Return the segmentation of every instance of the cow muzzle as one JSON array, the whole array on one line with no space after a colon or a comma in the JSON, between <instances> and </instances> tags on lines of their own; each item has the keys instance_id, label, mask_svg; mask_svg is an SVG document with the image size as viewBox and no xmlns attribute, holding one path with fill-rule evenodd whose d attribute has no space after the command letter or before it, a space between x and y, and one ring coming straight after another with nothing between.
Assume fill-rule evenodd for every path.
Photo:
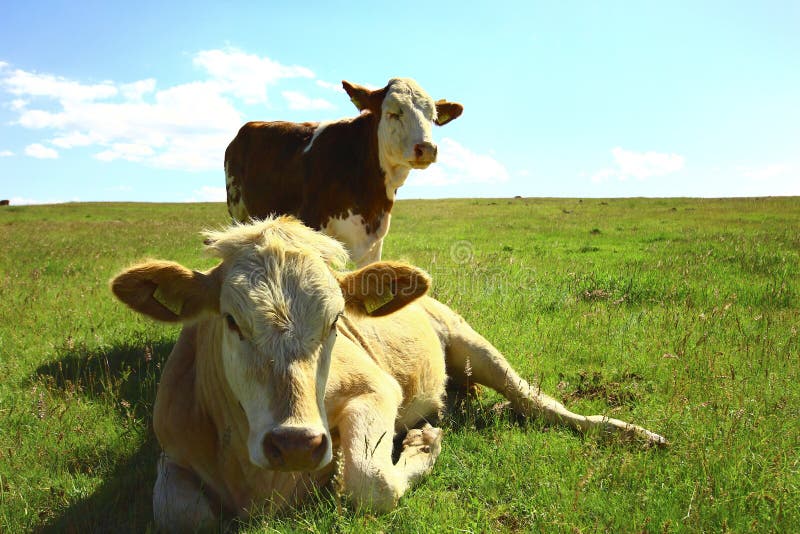
<instances>
[{"instance_id":1,"label":"cow muzzle","mask_svg":"<svg viewBox=\"0 0 800 534\"><path fill-rule=\"evenodd\" d=\"M423 142L421 143L417 143L414 147L414 157L410 162L412 167L418 169L423 169L436 161L438 150L437 146L435 144L428 142Z\"/></svg>"},{"instance_id":2,"label":"cow muzzle","mask_svg":"<svg viewBox=\"0 0 800 534\"><path fill-rule=\"evenodd\" d=\"M319 469L330 448L329 439L326 433L317 431L307 428L279 427L267 433L263 439L262 446L264 454L269 463L270 469L280 471L311 471Z\"/></svg>"}]
</instances>

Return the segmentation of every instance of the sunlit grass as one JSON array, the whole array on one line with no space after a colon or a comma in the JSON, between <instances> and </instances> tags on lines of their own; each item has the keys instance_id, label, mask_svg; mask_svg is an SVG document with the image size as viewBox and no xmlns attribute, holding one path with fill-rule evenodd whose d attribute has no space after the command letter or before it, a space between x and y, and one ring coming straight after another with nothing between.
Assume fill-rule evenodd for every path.
<instances>
[{"instance_id":1,"label":"sunlit grass","mask_svg":"<svg viewBox=\"0 0 800 534\"><path fill-rule=\"evenodd\" d=\"M434 275L433 294L459 311L521 370L576 411L607 414L636 422L667 436L672 446L664 451L644 450L525 422L494 406L502 399L489 391L444 418L444 448L433 474L403 499L397 511L378 517L356 513L327 492L297 511L274 518L253 518L243 530L424 532L429 531L791 531L799 523L800 445L800 199L650 200L505 199L406 201L397 204L383 257L411 261ZM152 404L160 370L179 329L141 319L113 300L106 283L120 268L148 256L175 260L201 270L215 261L202 255L200 229L224 225L228 217L222 204L73 204L0 209L0 531L145 531L152 528L151 494L158 448L151 431Z\"/></svg>"}]
</instances>

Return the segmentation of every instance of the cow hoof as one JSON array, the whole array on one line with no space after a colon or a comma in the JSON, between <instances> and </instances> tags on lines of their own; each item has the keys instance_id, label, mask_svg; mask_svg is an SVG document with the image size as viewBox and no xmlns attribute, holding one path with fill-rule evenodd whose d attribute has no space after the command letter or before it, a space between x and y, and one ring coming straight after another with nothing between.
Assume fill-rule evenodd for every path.
<instances>
[{"instance_id":1,"label":"cow hoof","mask_svg":"<svg viewBox=\"0 0 800 534\"><path fill-rule=\"evenodd\" d=\"M427 423L422 429L413 429L409 430L403 442L403 450L417 449L417 453L431 454L433 458L437 457L441 449L441 443L443 434L441 428L433 427Z\"/></svg>"},{"instance_id":2,"label":"cow hoof","mask_svg":"<svg viewBox=\"0 0 800 534\"><path fill-rule=\"evenodd\" d=\"M669 445L668 441L662 436L639 426L616 419L610 418L600 415L596 415L585 418L602 431L604 435L609 436L613 435L622 441L626 441L643 443L645 447L665 447Z\"/></svg>"},{"instance_id":3,"label":"cow hoof","mask_svg":"<svg viewBox=\"0 0 800 534\"><path fill-rule=\"evenodd\" d=\"M640 442L646 447L665 447L669 445L668 441L662 436L637 425L630 425L629 423L624 432L624 434L628 440Z\"/></svg>"}]
</instances>

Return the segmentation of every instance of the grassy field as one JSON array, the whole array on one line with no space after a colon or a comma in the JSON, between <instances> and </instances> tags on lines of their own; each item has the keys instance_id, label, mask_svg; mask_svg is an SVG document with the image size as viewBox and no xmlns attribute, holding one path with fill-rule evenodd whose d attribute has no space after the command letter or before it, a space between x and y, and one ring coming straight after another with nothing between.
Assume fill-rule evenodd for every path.
<instances>
[{"instance_id":1,"label":"grassy field","mask_svg":"<svg viewBox=\"0 0 800 534\"><path fill-rule=\"evenodd\" d=\"M399 202L383 257L410 261L434 275L433 295L455 308L500 349L525 377L533 378L577 412L607 414L642 425L666 436L672 443L666 450L647 450L519 420L496 406L500 398L490 392L444 417L444 448L433 474L403 499L395 512L380 517L355 513L333 495L323 495L299 510L275 518L254 518L243 531L352 532L618 531L623 532L790 532L800 524L800 198L717 200L484 199ZM160 369L177 336L178 327L155 324L133 314L111 296L106 283L122 267L146 257L171 259L200 270L214 263L201 255L200 229L222 226L228 218L223 204L71 204L0 209L0 532L39 531L75 532L151 530L151 494L158 448L151 430L151 412Z\"/></svg>"}]
</instances>

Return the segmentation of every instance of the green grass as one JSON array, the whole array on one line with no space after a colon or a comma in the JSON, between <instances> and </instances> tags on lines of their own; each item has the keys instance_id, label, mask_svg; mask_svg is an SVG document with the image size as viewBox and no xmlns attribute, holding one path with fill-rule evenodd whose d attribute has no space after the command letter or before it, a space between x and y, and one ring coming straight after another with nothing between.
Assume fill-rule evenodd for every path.
<instances>
[{"instance_id":1,"label":"green grass","mask_svg":"<svg viewBox=\"0 0 800 534\"><path fill-rule=\"evenodd\" d=\"M246 531L348 532L511 531L789 532L800 523L800 336L800 201L796 198L717 200L641 200L506 199L404 201L397 204L383 257L407 260L428 270L434 277L433 295L455 308L500 349L525 377L533 378L577 412L606 414L633 421L664 435L672 442L667 450L645 450L519 420L494 406L501 399L490 391L444 418L444 448L433 474L404 498L396 511L381 517L356 513L327 493L298 510L273 518L256 518L241 527ZM151 411L160 370L179 329L139 318L112 298L106 283L120 268L146 257L173 259L198 270L214 263L201 254L200 229L223 225L228 217L222 204L71 204L0 209L0 531L146 531L152 528L151 493L158 447L151 430Z\"/></svg>"}]
</instances>

